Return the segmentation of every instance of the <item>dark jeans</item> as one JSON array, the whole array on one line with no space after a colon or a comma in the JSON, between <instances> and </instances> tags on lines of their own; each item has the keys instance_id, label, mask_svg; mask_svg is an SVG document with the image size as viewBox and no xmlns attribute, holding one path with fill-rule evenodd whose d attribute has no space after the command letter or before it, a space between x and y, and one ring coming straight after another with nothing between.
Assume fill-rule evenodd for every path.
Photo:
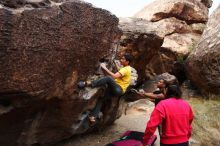
<instances>
[{"instance_id":1,"label":"dark jeans","mask_svg":"<svg viewBox=\"0 0 220 146\"><path fill-rule=\"evenodd\" d=\"M103 77L99 79L92 81L91 86L93 87L91 88L103 86L107 85L107 88L103 97L99 98L97 102L96 106L91 113L91 116L98 117L98 115L102 107L103 102L108 98L109 98L113 96L117 96L117 97L122 95L123 91L121 87L117 84L113 78L109 76L104 76L106 77Z\"/></svg>"},{"instance_id":2,"label":"dark jeans","mask_svg":"<svg viewBox=\"0 0 220 146\"><path fill-rule=\"evenodd\" d=\"M160 146L189 146L188 140L187 142L176 144L160 144Z\"/></svg>"},{"instance_id":3,"label":"dark jeans","mask_svg":"<svg viewBox=\"0 0 220 146\"><path fill-rule=\"evenodd\" d=\"M91 85L94 89L94 87L98 87L107 85L110 92L109 94L112 94L114 96L120 96L123 92L121 87L117 84L113 78L109 76L104 76L106 77L103 77L99 79L92 81Z\"/></svg>"}]
</instances>

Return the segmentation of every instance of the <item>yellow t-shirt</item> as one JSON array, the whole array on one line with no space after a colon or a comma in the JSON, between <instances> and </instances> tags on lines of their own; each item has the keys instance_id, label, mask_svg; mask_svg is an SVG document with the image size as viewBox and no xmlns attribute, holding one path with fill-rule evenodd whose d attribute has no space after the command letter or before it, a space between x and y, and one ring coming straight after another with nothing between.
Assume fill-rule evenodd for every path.
<instances>
[{"instance_id":1,"label":"yellow t-shirt","mask_svg":"<svg viewBox=\"0 0 220 146\"><path fill-rule=\"evenodd\" d=\"M119 73L123 76L119 78L114 79L116 80L115 81L119 86L120 84L121 89L122 87L123 93L124 93L129 85L131 80L131 67L130 66L126 66L122 68L119 70Z\"/></svg>"}]
</instances>

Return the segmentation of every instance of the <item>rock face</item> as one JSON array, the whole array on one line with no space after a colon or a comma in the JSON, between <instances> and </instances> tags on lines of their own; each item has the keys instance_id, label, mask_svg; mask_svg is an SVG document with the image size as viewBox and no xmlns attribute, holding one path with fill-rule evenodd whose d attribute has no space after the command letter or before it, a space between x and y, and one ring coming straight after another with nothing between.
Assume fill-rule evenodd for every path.
<instances>
[{"instance_id":1,"label":"rock face","mask_svg":"<svg viewBox=\"0 0 220 146\"><path fill-rule=\"evenodd\" d=\"M86 132L76 127L83 112L93 108L96 100L103 91L99 89L90 100L86 101L82 99L82 92L76 87L76 83L80 80L84 80L95 74L95 65L102 57L110 53L112 43L117 37L119 33L118 24L118 19L105 10L94 8L89 4L80 1L68 0L59 1L39 0L17 0L13 1L5 0L0 0L0 7L0 103L0 141L1 145L13 146L18 145L22 146L29 145L49 145L78 133ZM106 112L113 115L117 109L117 101L110 101L109 110L103 110ZM105 119L105 123L109 123L109 119ZM114 118L110 118L110 122L114 121Z\"/></svg>"},{"instance_id":2,"label":"rock face","mask_svg":"<svg viewBox=\"0 0 220 146\"><path fill-rule=\"evenodd\" d=\"M38 8L48 6L51 4L51 1L47 0L12 0L14 1L8 0L1 0L1 2L0 3L7 7L14 8L22 8L24 6Z\"/></svg>"},{"instance_id":3,"label":"rock face","mask_svg":"<svg viewBox=\"0 0 220 146\"><path fill-rule=\"evenodd\" d=\"M200 90L205 92L208 93L220 94L220 63L219 65L220 57L220 26L219 22L220 12L220 5L211 16L208 22L207 27L203 34L201 39L196 47L190 55L187 60L186 66L189 79L191 80L193 84L197 86Z\"/></svg>"},{"instance_id":4,"label":"rock face","mask_svg":"<svg viewBox=\"0 0 220 146\"><path fill-rule=\"evenodd\" d=\"M159 36L155 31L154 33L152 28L151 30L151 27L145 27L148 26L153 26L151 22L145 21L144 20L145 23L140 19L125 18L121 18L120 21L119 26L122 30L123 32L123 36L121 37L121 41L118 51L119 49L119 54L123 54L124 52L128 52L132 54L134 57L134 59L132 63L132 66L137 70L138 74L138 81L142 81L146 80L155 75L155 72L161 73L161 70L157 70L158 66L162 68L160 60L160 56L158 53L162 44L163 40L163 38Z\"/></svg>"},{"instance_id":5,"label":"rock face","mask_svg":"<svg viewBox=\"0 0 220 146\"><path fill-rule=\"evenodd\" d=\"M162 48L164 41L164 36L171 33L176 32L186 31L190 31L190 28L178 23L171 24L175 18L171 18L170 20L165 19L162 21L154 23L149 21L136 18L120 18L119 27L123 30L123 35L121 38L121 42L119 46L118 53L126 52L130 52L134 57L133 66L138 72L139 77L138 79L139 83L155 77L153 76L166 72L174 72L175 68L174 62L177 60L177 56L175 52L167 48ZM170 30L166 28L169 26Z\"/></svg>"},{"instance_id":6,"label":"rock face","mask_svg":"<svg viewBox=\"0 0 220 146\"><path fill-rule=\"evenodd\" d=\"M198 0L157 0L152 3L144 8L140 11L134 15L134 17L141 18L152 21L158 21L162 19L172 17L176 17L187 22L188 23L193 23L206 22L208 18L208 10L206 6Z\"/></svg>"},{"instance_id":7,"label":"rock face","mask_svg":"<svg viewBox=\"0 0 220 146\"><path fill-rule=\"evenodd\" d=\"M145 7L132 18L120 18L120 27L124 33L121 39L122 44L119 50L126 50L131 52L136 56L135 61L141 63L141 69L137 69L142 81L146 79L152 79L156 75L160 74L164 72L168 72L177 76L176 72L184 72L184 68L183 63L189 54L196 45L201 36L202 33L205 28L205 24L208 19L208 6L206 5L211 5L211 1L191 0L156 0L151 4ZM185 75L178 76L178 80L185 80ZM146 43L146 39L151 40ZM142 53L140 49L142 45ZM158 37L160 39L155 39ZM142 41L145 40L145 43ZM182 66L176 65L178 64ZM153 34L155 35L148 35ZM139 37L144 36L146 37Z\"/></svg>"},{"instance_id":8,"label":"rock face","mask_svg":"<svg viewBox=\"0 0 220 146\"><path fill-rule=\"evenodd\" d=\"M200 34L190 33L181 34L177 33L175 33L165 37L162 47L168 49L173 52L180 56L184 55L184 57L188 55L190 52L188 51L191 51L195 46L195 44L193 44L199 40L201 36Z\"/></svg>"},{"instance_id":9,"label":"rock face","mask_svg":"<svg viewBox=\"0 0 220 146\"><path fill-rule=\"evenodd\" d=\"M205 27L205 23L207 22L208 18L208 8L212 4L211 1L189 0L156 0L151 4L142 9L141 11L134 15L134 17L146 19L146 20L159 23L160 24L166 25L166 27L161 27L160 30L162 31L167 30L175 30L175 31L168 33L170 31L165 32L165 39L163 47L172 51L176 53L180 56L186 58L189 54L191 50L192 46L198 42L199 38Z\"/></svg>"},{"instance_id":10,"label":"rock face","mask_svg":"<svg viewBox=\"0 0 220 146\"><path fill-rule=\"evenodd\" d=\"M210 8L212 6L213 2L212 0L200 0L206 7Z\"/></svg>"}]
</instances>

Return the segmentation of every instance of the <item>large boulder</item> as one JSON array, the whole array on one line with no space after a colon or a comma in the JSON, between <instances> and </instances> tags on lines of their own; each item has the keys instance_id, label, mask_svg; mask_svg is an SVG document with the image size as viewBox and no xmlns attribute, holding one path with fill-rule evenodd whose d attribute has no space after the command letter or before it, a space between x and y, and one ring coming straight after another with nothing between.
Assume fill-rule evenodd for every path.
<instances>
[{"instance_id":1,"label":"large boulder","mask_svg":"<svg viewBox=\"0 0 220 146\"><path fill-rule=\"evenodd\" d=\"M208 17L208 7L205 3L205 1L197 0L156 0L151 4L147 6L141 10L132 18L120 18L120 23L119 27L122 29L124 37L121 38L122 45L119 46L120 50L126 50L132 52L136 55L135 61L141 65L139 70L137 65L138 74L140 74L139 80L150 79L159 74L166 72L173 74L177 77L180 82L184 81L186 79L184 65L184 61L195 46L198 42L205 28ZM155 39L157 35L161 39ZM146 39L151 40L146 43ZM140 51L141 45L143 52ZM181 72L181 75L176 74ZM148 34L155 34L153 35L147 35ZM138 37L140 36L146 36L144 37Z\"/></svg>"},{"instance_id":2,"label":"large boulder","mask_svg":"<svg viewBox=\"0 0 220 146\"><path fill-rule=\"evenodd\" d=\"M1 2L0 3L7 7L12 8L21 8L25 6L30 7L38 8L48 6L52 3L51 2L50 0L1 0ZM51 0L53 1L55 0Z\"/></svg>"},{"instance_id":3,"label":"large boulder","mask_svg":"<svg viewBox=\"0 0 220 146\"><path fill-rule=\"evenodd\" d=\"M189 54L195 46L196 44L196 42L198 42L201 36L200 34L192 33L178 34L180 33L175 33L165 37L164 40L162 47L171 51L175 53L177 57L179 57L184 56L184 57L189 55Z\"/></svg>"},{"instance_id":4,"label":"large boulder","mask_svg":"<svg viewBox=\"0 0 220 146\"><path fill-rule=\"evenodd\" d=\"M203 91L209 95L208 93L220 94L220 63L219 65L220 57L220 25L219 21L220 13L220 6L219 6L210 17L209 21L200 41L199 42L197 46L190 55L187 60L186 65L188 76L192 83L196 86L202 91Z\"/></svg>"},{"instance_id":5,"label":"large boulder","mask_svg":"<svg viewBox=\"0 0 220 146\"><path fill-rule=\"evenodd\" d=\"M213 0L200 0L206 7L210 8L212 6L213 2Z\"/></svg>"},{"instance_id":6,"label":"large boulder","mask_svg":"<svg viewBox=\"0 0 220 146\"><path fill-rule=\"evenodd\" d=\"M129 52L133 54L134 58L133 65L135 69L137 69L139 77L138 80L140 84L147 80L154 78L154 76L162 73L167 72L171 73L177 76L180 81L185 79L184 75L180 77L175 73L184 72L184 68L181 64L182 60L178 58L182 58L188 55L195 43L200 37L200 34L194 32L191 26L187 25L185 22L172 17L156 22L150 22L150 21L138 18L120 18L119 25L123 32L123 36L121 38L121 42L117 49L119 53L125 52Z\"/></svg>"},{"instance_id":7,"label":"large boulder","mask_svg":"<svg viewBox=\"0 0 220 146\"><path fill-rule=\"evenodd\" d=\"M165 39L164 43L162 47L170 50L175 53L180 57L186 58L192 49L192 47L196 45L201 35L205 28L205 24L208 19L208 6L206 5L211 5L211 2L198 0L157 0L145 7L136 14L135 13L134 17L145 19L150 21L157 22L154 24L159 26L158 28L164 35Z\"/></svg>"},{"instance_id":8,"label":"large boulder","mask_svg":"<svg viewBox=\"0 0 220 146\"><path fill-rule=\"evenodd\" d=\"M157 32L157 34L164 38L164 42L163 43L162 48L166 50L169 50L175 54L176 54L177 57L184 57L188 56L188 55L200 38L201 34L203 31L205 27L205 24L203 23L194 23L190 25L188 25L185 21L177 19L178 18L172 17L170 18L166 18L156 22L153 22L151 26L146 26L152 28Z\"/></svg>"},{"instance_id":9,"label":"large boulder","mask_svg":"<svg viewBox=\"0 0 220 146\"><path fill-rule=\"evenodd\" d=\"M134 17L141 18L151 21L158 21L162 19L172 17L176 17L181 20L185 20L188 23L193 23L206 22L208 18L208 7L207 7L199 0L155 0L155 1L145 7L134 15Z\"/></svg>"},{"instance_id":10,"label":"large boulder","mask_svg":"<svg viewBox=\"0 0 220 146\"><path fill-rule=\"evenodd\" d=\"M80 123L87 111L94 107L97 98L103 93L101 89L93 92L91 100L86 101L82 98L84 91L80 91L75 84L80 80L84 80L94 75L96 63L104 56L110 54L113 41L118 38L119 33L118 24L118 18L103 9L94 8L89 4L80 1L72 0L56 0L52 1L46 0L17 0L13 1L5 0L0 0L0 7L0 93L0 141L1 145L13 146L18 145L24 146L27 145L49 145L61 140L86 131L80 127ZM111 115L116 114L118 100L110 101L109 110L105 108L105 112ZM111 123L115 120L114 115L108 120L104 123Z\"/></svg>"},{"instance_id":11,"label":"large boulder","mask_svg":"<svg viewBox=\"0 0 220 146\"><path fill-rule=\"evenodd\" d=\"M155 72L159 74L163 71L163 67L162 60L159 59L160 57L159 51L163 41L163 38L157 34L157 33L154 28L152 22L134 18L120 18L120 20L119 27L122 29L123 33L120 44L118 48L118 52L119 54L123 54L124 52L128 52L132 54L134 56L134 60L132 62L132 66L137 70L138 74L138 81L139 83L144 81L156 75Z\"/></svg>"}]
</instances>

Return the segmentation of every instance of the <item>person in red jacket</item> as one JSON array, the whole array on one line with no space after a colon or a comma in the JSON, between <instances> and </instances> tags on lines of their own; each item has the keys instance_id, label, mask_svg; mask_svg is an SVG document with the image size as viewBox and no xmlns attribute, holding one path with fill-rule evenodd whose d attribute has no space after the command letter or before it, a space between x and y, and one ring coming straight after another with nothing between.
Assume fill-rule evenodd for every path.
<instances>
[{"instance_id":1,"label":"person in red jacket","mask_svg":"<svg viewBox=\"0 0 220 146\"><path fill-rule=\"evenodd\" d=\"M160 101L155 108L151 114L150 119L147 124L147 125L143 139L143 146L146 146L151 136L153 135L155 131L157 126L162 123L162 134L160 138L161 139L160 144L161 142L161 146L189 146L188 141L191 136L192 130L193 112L190 106L186 101L181 98L182 93L178 85L171 85L167 87L166 97L167 99Z\"/></svg>"}]
</instances>

